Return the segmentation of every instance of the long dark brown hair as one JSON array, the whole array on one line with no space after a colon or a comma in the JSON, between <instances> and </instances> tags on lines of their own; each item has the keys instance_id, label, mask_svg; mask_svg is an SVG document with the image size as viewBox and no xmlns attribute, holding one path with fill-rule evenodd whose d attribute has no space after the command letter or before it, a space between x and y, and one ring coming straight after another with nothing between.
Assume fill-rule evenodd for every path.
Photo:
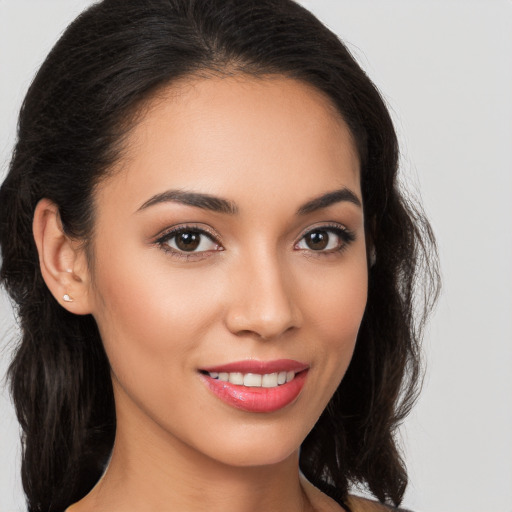
<instances>
[{"instance_id":1,"label":"long dark brown hair","mask_svg":"<svg viewBox=\"0 0 512 512\"><path fill-rule=\"evenodd\" d=\"M201 73L243 73L255 76L278 74L300 80L327 94L351 130L359 154L368 246L375 249L376 262L369 270L368 301L352 362L341 384L300 450L300 469L312 483L343 504L351 485L364 485L382 502L398 505L402 500L408 476L395 441L396 429L414 401L420 374L419 351L421 328L437 292L437 261L433 235L421 211L404 198L397 183L398 145L391 119L378 91L338 38L308 11L291 0L105 0L90 7L72 23L46 59L30 87L20 112L18 137L7 177L0 190L0 243L2 256L1 279L16 305L22 335L9 372L12 395L23 434L22 480L30 512L61 511L84 496L100 478L113 446L116 424L109 364L93 317L71 315L56 302L43 281L31 228L35 205L43 197L56 203L66 233L87 243L92 237L94 225L93 191L116 161L136 113L155 92L181 78Z\"/></svg>"}]
</instances>

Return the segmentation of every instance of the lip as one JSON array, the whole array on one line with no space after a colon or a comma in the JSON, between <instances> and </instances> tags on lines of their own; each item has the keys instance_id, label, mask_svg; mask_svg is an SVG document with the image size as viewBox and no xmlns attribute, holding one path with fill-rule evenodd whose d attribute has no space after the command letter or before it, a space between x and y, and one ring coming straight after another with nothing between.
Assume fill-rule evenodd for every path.
<instances>
[{"instance_id":1,"label":"lip","mask_svg":"<svg viewBox=\"0 0 512 512\"><path fill-rule=\"evenodd\" d=\"M309 365L288 359L273 361L259 361L251 360L235 362L201 369L202 372L233 372L263 374L275 373L282 371L293 371L297 374L291 381L273 388L255 387L247 387L226 382L215 379L204 373L200 373L200 377L210 391L226 404L238 409L255 413L270 413L282 409L296 400L303 388L308 374Z\"/></svg>"}]
</instances>

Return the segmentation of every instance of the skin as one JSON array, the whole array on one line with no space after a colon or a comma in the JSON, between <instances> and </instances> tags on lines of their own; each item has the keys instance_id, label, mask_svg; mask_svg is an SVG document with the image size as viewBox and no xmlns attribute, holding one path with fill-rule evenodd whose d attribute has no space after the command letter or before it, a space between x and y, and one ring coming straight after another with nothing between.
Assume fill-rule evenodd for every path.
<instances>
[{"instance_id":1,"label":"skin","mask_svg":"<svg viewBox=\"0 0 512 512\"><path fill-rule=\"evenodd\" d=\"M117 413L117 434L111 463L104 477L88 496L72 507L73 512L180 510L186 511L339 510L338 506L299 481L298 450L342 379L352 355L367 296L367 261L358 156L349 130L326 97L308 85L282 77L260 78L238 76L191 79L169 88L150 101L129 137L115 173L101 184L95 194L96 220L92 248L95 269L88 268L83 248L63 234L55 205L44 199L35 210L34 229L44 279L62 306L77 314L91 313L97 321L111 366ZM273 413L250 413L225 404L205 386L198 369L248 359L266 360L285 359L299 360L309 366L306 382L296 401ZM237 214L214 211L166 200L141 209L146 202L171 189L223 197L237 208ZM162 241L162 234L177 225L208 230L197 253L177 253L176 239ZM339 189L348 189L360 203L343 199L305 214L296 212L310 200ZM329 239L329 249L310 248L305 233L322 228ZM352 242L329 230L334 226L352 233ZM63 294L69 294L74 302L63 302Z\"/></svg>"}]
</instances>

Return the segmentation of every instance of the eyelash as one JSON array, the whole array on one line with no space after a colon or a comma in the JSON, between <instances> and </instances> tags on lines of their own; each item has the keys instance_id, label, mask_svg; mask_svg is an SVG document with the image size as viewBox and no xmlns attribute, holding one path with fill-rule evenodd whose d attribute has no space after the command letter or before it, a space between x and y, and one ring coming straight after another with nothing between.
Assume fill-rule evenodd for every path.
<instances>
[{"instance_id":1,"label":"eyelash","mask_svg":"<svg viewBox=\"0 0 512 512\"><path fill-rule=\"evenodd\" d=\"M337 247L327 250L320 250L316 251L312 249L302 249L298 248L298 250L303 250L308 256L325 257L340 254L346 250L352 242L356 241L356 235L344 226L339 224L324 224L310 228L302 234L298 242L294 245L295 249L301 241L305 239L305 237L313 233L324 232L328 233L329 235L334 234L339 238L340 242Z\"/></svg>"},{"instance_id":2,"label":"eyelash","mask_svg":"<svg viewBox=\"0 0 512 512\"><path fill-rule=\"evenodd\" d=\"M187 261L197 259L203 259L212 255L213 252L222 251L223 250L221 243L217 241L218 237L203 227L192 225L186 225L177 227L163 233L155 242L163 251L169 254L173 257ZM189 252L177 250L169 246L168 243L174 238L183 233L191 233L206 237L212 242L217 245L218 249L211 251L207 251Z\"/></svg>"},{"instance_id":3,"label":"eyelash","mask_svg":"<svg viewBox=\"0 0 512 512\"><path fill-rule=\"evenodd\" d=\"M200 259L204 259L213 255L214 252L223 251L224 249L218 240L218 236L213 234L203 227L192 225L186 225L177 227L163 233L153 242L161 248L161 249L175 258L187 261ZM305 231L294 245L294 249L303 251L309 255L319 257L343 253L356 238L355 234L340 224L328 224L316 226ZM192 251L188 252L175 249L169 246L169 242L179 235L185 233L191 233L208 238L212 243L216 244L216 249L212 250L198 251ZM336 235L340 240L340 244L335 248L327 250L317 250L297 247L308 235L316 232L323 232Z\"/></svg>"}]
</instances>

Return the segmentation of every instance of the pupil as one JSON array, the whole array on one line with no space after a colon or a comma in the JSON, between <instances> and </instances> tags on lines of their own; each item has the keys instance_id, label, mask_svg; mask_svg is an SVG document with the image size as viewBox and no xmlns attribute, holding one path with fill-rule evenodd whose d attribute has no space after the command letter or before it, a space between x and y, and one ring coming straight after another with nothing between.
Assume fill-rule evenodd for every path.
<instances>
[{"instance_id":1,"label":"pupil","mask_svg":"<svg viewBox=\"0 0 512 512\"><path fill-rule=\"evenodd\" d=\"M327 231L316 231L309 234L307 238L307 244L310 249L317 250L321 250L326 248L328 244L329 238Z\"/></svg>"},{"instance_id":2,"label":"pupil","mask_svg":"<svg viewBox=\"0 0 512 512\"><path fill-rule=\"evenodd\" d=\"M182 233L177 236L176 243L177 247L181 250L186 251L193 251L199 246L200 242L200 234L189 232L185 232L187 233Z\"/></svg>"}]
</instances>

